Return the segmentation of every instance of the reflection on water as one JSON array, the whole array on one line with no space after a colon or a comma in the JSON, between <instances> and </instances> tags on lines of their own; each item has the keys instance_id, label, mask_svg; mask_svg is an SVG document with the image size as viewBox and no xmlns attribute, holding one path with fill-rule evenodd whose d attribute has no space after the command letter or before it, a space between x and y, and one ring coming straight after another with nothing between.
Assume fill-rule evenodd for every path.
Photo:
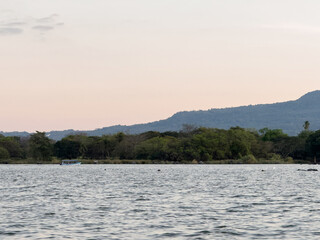
<instances>
[{"instance_id":1,"label":"reflection on water","mask_svg":"<svg viewBox=\"0 0 320 240\"><path fill-rule=\"evenodd\" d=\"M89 165L73 166L39 165L0 165L0 239L152 239L299 239L320 239L320 193L319 182L320 172L296 171L309 166L289 165Z\"/></svg>"}]
</instances>

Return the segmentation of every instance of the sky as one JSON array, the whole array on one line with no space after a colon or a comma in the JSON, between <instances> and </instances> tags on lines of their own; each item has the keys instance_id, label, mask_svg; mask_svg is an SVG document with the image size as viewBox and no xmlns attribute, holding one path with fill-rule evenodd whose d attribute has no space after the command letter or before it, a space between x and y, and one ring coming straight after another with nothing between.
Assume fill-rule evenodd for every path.
<instances>
[{"instance_id":1,"label":"sky","mask_svg":"<svg viewBox=\"0 0 320 240\"><path fill-rule=\"evenodd\" d=\"M200 110L279 102L297 99L308 92L320 89L320 1L314 0L160 0L0 0L0 131L45 131L70 129L88 130L120 124L128 125L165 119L180 111Z\"/></svg>"}]
</instances>

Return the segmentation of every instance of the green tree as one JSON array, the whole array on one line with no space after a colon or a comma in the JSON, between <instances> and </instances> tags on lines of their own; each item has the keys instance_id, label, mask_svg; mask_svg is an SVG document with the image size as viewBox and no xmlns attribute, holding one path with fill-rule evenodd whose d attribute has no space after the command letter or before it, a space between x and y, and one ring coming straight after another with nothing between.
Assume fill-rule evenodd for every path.
<instances>
[{"instance_id":1,"label":"green tree","mask_svg":"<svg viewBox=\"0 0 320 240\"><path fill-rule=\"evenodd\" d=\"M287 137L288 135L284 133L283 133L282 129L273 129L264 128L259 130L260 134L261 132L261 137L263 141L269 141L273 142L277 140L278 140L283 137Z\"/></svg>"},{"instance_id":2,"label":"green tree","mask_svg":"<svg viewBox=\"0 0 320 240\"><path fill-rule=\"evenodd\" d=\"M135 158L135 150L137 145L138 145L143 141L144 137L143 135L124 135L120 142L117 144L113 152L113 155L118 157L121 159L131 159ZM117 135L115 135L116 139L120 137Z\"/></svg>"},{"instance_id":3,"label":"green tree","mask_svg":"<svg viewBox=\"0 0 320 240\"><path fill-rule=\"evenodd\" d=\"M319 157L320 152L320 130L317 131L311 134L310 135L306 141L306 148L308 155L313 157L316 164L317 160L318 155Z\"/></svg>"},{"instance_id":4,"label":"green tree","mask_svg":"<svg viewBox=\"0 0 320 240\"><path fill-rule=\"evenodd\" d=\"M303 126L304 130L307 131L308 131L310 126L310 122L309 121L305 121L305 122Z\"/></svg>"},{"instance_id":5,"label":"green tree","mask_svg":"<svg viewBox=\"0 0 320 240\"><path fill-rule=\"evenodd\" d=\"M77 141L67 138L65 138L59 141L54 144L54 152L57 157L63 159L71 159L76 158L81 155L80 153L80 149L81 145L79 141Z\"/></svg>"},{"instance_id":6,"label":"green tree","mask_svg":"<svg viewBox=\"0 0 320 240\"><path fill-rule=\"evenodd\" d=\"M112 155L113 151L114 151L116 146L118 142L118 141L114 135L112 136L108 135L104 135L101 140L102 140L104 145L105 151L105 156L106 158L110 158Z\"/></svg>"},{"instance_id":7,"label":"green tree","mask_svg":"<svg viewBox=\"0 0 320 240\"><path fill-rule=\"evenodd\" d=\"M254 146L255 145L257 141L257 137L255 133L244 129L239 127L233 127L229 129L228 133L228 137L230 146L231 158L235 159L252 154L252 146Z\"/></svg>"},{"instance_id":8,"label":"green tree","mask_svg":"<svg viewBox=\"0 0 320 240\"><path fill-rule=\"evenodd\" d=\"M34 159L38 160L42 160L42 161L51 159L53 150L53 146L49 138L47 137L45 132L41 132L37 131L36 133L31 135L30 138L30 149L31 155Z\"/></svg>"},{"instance_id":9,"label":"green tree","mask_svg":"<svg viewBox=\"0 0 320 240\"><path fill-rule=\"evenodd\" d=\"M175 138L168 136L166 137L155 137L142 142L136 146L135 150L135 154L138 159L142 159L161 160L171 160L175 161L179 159L176 152L174 151L173 150Z\"/></svg>"},{"instance_id":10,"label":"green tree","mask_svg":"<svg viewBox=\"0 0 320 240\"><path fill-rule=\"evenodd\" d=\"M0 159L9 159L10 156L8 150L3 147L0 146Z\"/></svg>"},{"instance_id":11,"label":"green tree","mask_svg":"<svg viewBox=\"0 0 320 240\"><path fill-rule=\"evenodd\" d=\"M101 137L93 136L89 136L88 139L86 146L86 150L85 155L86 158L95 159L105 159L106 157L106 147L105 143Z\"/></svg>"},{"instance_id":12,"label":"green tree","mask_svg":"<svg viewBox=\"0 0 320 240\"><path fill-rule=\"evenodd\" d=\"M21 158L23 154L22 155L22 150L19 142L20 138L18 137L5 137L0 139L0 146L1 146L7 150L9 152L10 158Z\"/></svg>"},{"instance_id":13,"label":"green tree","mask_svg":"<svg viewBox=\"0 0 320 240\"><path fill-rule=\"evenodd\" d=\"M273 152L278 154L282 156L283 158L292 157L297 157L300 153L296 152L302 150L301 148L302 146L304 150L304 148L305 143L298 137L294 136L287 137L281 138L281 139L274 143L273 150Z\"/></svg>"},{"instance_id":14,"label":"green tree","mask_svg":"<svg viewBox=\"0 0 320 240\"><path fill-rule=\"evenodd\" d=\"M80 144L79 152L79 156L84 157L86 153L88 144L90 143L89 137L84 133L79 133L81 134L71 135L67 136L66 139L77 142Z\"/></svg>"}]
</instances>

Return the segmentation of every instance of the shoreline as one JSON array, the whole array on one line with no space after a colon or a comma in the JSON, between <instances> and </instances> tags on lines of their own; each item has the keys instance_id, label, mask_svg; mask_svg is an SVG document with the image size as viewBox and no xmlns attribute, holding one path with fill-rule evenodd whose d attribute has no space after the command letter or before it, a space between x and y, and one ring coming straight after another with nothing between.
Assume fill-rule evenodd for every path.
<instances>
[{"instance_id":1,"label":"shoreline","mask_svg":"<svg viewBox=\"0 0 320 240\"><path fill-rule=\"evenodd\" d=\"M240 159L236 160L232 159L222 160L212 160L204 162L194 160L192 161L182 161L176 162L161 160L141 160L119 159L112 159L98 160L78 159L83 164L96 165L101 164L99 165L114 164L136 164L134 165L146 164L153 165L158 164L168 164L168 165L172 164L176 165L178 164L183 165L187 164L194 165L201 165L206 164L213 165L228 164L232 165L237 164L235 165L248 164L300 164L317 165L311 163L307 160L296 160L276 159L278 160L270 159L259 159L255 161L245 161ZM31 159L25 159L21 160L13 159L7 160L1 160L0 165L6 165L13 164L17 165L22 164L32 164L36 165L49 164L60 164L61 160L56 159L48 161L38 161Z\"/></svg>"}]
</instances>

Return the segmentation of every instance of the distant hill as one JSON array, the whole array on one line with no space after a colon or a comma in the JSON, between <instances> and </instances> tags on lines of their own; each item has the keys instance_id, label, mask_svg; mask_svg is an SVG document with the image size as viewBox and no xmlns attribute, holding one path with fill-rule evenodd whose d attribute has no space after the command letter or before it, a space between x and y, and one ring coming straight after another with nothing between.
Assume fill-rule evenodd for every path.
<instances>
[{"instance_id":1,"label":"distant hill","mask_svg":"<svg viewBox=\"0 0 320 240\"><path fill-rule=\"evenodd\" d=\"M54 140L58 140L70 134L84 133L91 136L100 136L106 134L113 134L121 131L126 133L135 134L150 131L157 131L161 132L168 131L179 131L185 123L191 125L225 129L235 126L239 126L245 128L250 128L259 129L267 127L271 129L281 129L286 133L290 135L296 135L300 132L305 121L309 121L311 129L316 130L320 129L320 99L320 90L308 93L297 100L271 104L265 104L244 106L231 108L215 109L196 111L189 111L179 112L164 120L157 121L144 124L137 124L128 126L120 125L112 126L89 131L77 131L73 130L57 131L48 132L48 136ZM11 135L20 136L24 136L29 133L23 132L0 132L0 134L7 136Z\"/></svg>"}]
</instances>

